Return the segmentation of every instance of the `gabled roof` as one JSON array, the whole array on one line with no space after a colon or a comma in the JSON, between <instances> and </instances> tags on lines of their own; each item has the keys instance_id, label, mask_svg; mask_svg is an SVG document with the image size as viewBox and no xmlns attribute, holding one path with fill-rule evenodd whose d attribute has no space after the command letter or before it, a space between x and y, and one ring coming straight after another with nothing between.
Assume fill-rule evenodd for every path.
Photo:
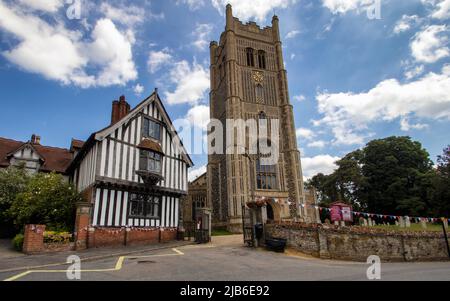
<instances>
[{"instance_id":1,"label":"gabled roof","mask_svg":"<svg viewBox=\"0 0 450 301\"><path fill-rule=\"evenodd\" d=\"M205 180L203 179L207 177L207 172L206 172L204 173L203 174L199 176L188 184L191 185L200 185L202 184L198 182Z\"/></svg>"},{"instance_id":2,"label":"gabled roof","mask_svg":"<svg viewBox=\"0 0 450 301\"><path fill-rule=\"evenodd\" d=\"M38 155L42 158L43 164L40 169L40 171L50 172L54 171L60 173L64 173L69 165L72 159L72 153L68 149L45 146L36 144L32 144L28 142L22 142L0 137L0 167L7 167L10 165L8 155L14 154L14 153L27 145L29 145L33 147Z\"/></svg>"},{"instance_id":3,"label":"gabled roof","mask_svg":"<svg viewBox=\"0 0 450 301\"><path fill-rule=\"evenodd\" d=\"M102 141L106 137L131 120L140 113L141 110L146 106L154 102L162 116L164 122L167 126L168 131L172 137L178 137L178 134L174 127L170 118L157 92L155 90L150 96L145 99L134 108L124 117L119 121L114 124L108 126L96 132L94 132L84 144L82 148L68 168L68 172L75 168L79 162L83 159L93 145L95 141ZM179 144L181 148L180 152L184 160L190 167L194 166L193 162L185 148L181 140L179 140Z\"/></svg>"}]
</instances>

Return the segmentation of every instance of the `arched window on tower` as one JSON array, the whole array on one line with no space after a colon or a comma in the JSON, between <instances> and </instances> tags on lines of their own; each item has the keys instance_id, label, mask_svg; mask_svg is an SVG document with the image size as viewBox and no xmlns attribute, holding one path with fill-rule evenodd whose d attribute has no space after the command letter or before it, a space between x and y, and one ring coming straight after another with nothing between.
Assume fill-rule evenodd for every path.
<instances>
[{"instance_id":1,"label":"arched window on tower","mask_svg":"<svg viewBox=\"0 0 450 301\"><path fill-rule=\"evenodd\" d=\"M265 138L258 139L257 144L258 157L256 161L256 173L257 189L268 190L274 190L278 189L277 170L277 164L269 165L265 164L263 158L266 157L270 157L270 154L266 154L261 152L261 147L262 139L266 139L267 140L263 142L266 144L266 147L271 147L271 141L266 138ZM264 112L260 112L258 116L259 120L266 120L268 123L267 116ZM258 137L263 137L261 132L260 133L258 128Z\"/></svg>"},{"instance_id":2,"label":"arched window on tower","mask_svg":"<svg viewBox=\"0 0 450 301\"><path fill-rule=\"evenodd\" d=\"M251 48L247 48L246 51L247 62L247 66L253 67L255 66L254 61L254 50Z\"/></svg>"},{"instance_id":3,"label":"arched window on tower","mask_svg":"<svg viewBox=\"0 0 450 301\"><path fill-rule=\"evenodd\" d=\"M257 84L255 89L256 99L257 103L263 103L263 86L261 84Z\"/></svg>"},{"instance_id":4,"label":"arched window on tower","mask_svg":"<svg viewBox=\"0 0 450 301\"><path fill-rule=\"evenodd\" d=\"M264 51L263 50L259 50L258 53L258 67L261 69L266 69L266 55Z\"/></svg>"}]
</instances>

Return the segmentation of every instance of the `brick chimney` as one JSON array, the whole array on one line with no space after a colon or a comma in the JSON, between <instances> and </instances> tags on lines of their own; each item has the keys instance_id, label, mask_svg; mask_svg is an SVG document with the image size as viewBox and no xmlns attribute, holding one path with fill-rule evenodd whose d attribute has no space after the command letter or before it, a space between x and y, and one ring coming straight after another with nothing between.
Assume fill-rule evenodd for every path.
<instances>
[{"instance_id":1,"label":"brick chimney","mask_svg":"<svg viewBox=\"0 0 450 301\"><path fill-rule=\"evenodd\" d=\"M33 134L31 137L31 144L38 145L40 145L41 137L37 135Z\"/></svg>"},{"instance_id":2,"label":"brick chimney","mask_svg":"<svg viewBox=\"0 0 450 301\"><path fill-rule=\"evenodd\" d=\"M125 96L121 96L117 102L117 100L113 101L112 106L111 125L115 124L128 114L130 111L130 106L126 101Z\"/></svg>"}]
</instances>

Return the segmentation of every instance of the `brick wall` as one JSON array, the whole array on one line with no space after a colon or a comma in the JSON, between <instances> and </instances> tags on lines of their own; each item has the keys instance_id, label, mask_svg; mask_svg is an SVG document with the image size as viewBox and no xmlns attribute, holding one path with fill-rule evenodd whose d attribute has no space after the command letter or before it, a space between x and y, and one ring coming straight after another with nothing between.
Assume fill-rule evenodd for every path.
<instances>
[{"instance_id":1,"label":"brick wall","mask_svg":"<svg viewBox=\"0 0 450 301\"><path fill-rule=\"evenodd\" d=\"M177 239L177 235L178 229L176 228L124 228L115 228L107 227L109 228L96 227L89 229L88 240L88 248L99 247L134 245L151 244L155 243L172 241Z\"/></svg>"},{"instance_id":2,"label":"brick wall","mask_svg":"<svg viewBox=\"0 0 450 301\"><path fill-rule=\"evenodd\" d=\"M177 239L177 229L175 228L166 228L161 230L160 237L161 238L160 240L161 242L165 242L172 241Z\"/></svg>"},{"instance_id":3,"label":"brick wall","mask_svg":"<svg viewBox=\"0 0 450 301\"><path fill-rule=\"evenodd\" d=\"M302 252L317 257L346 260L365 261L369 255L379 255L382 261L423 261L448 260L448 255L443 234L439 232L407 232L389 231L381 229L376 229L364 227L341 227L330 225L326 225L291 223L266 224L266 237L286 238L288 246Z\"/></svg>"},{"instance_id":4,"label":"brick wall","mask_svg":"<svg viewBox=\"0 0 450 301\"><path fill-rule=\"evenodd\" d=\"M150 244L153 243L158 243L160 238L160 230L157 228L152 228L148 229L148 228L137 229L133 228L135 229L129 229L129 230L126 234L126 244L129 245Z\"/></svg>"},{"instance_id":5,"label":"brick wall","mask_svg":"<svg viewBox=\"0 0 450 301\"><path fill-rule=\"evenodd\" d=\"M25 228L24 233L23 252L26 254L30 254L39 253L43 251L44 251L44 246L43 235L45 231L46 226L44 225L26 225Z\"/></svg>"}]
</instances>

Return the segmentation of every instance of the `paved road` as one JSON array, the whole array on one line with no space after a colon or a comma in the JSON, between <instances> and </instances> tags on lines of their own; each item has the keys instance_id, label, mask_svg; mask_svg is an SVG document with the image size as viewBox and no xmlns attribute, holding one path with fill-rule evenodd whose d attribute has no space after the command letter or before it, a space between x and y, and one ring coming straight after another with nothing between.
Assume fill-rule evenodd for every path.
<instances>
[{"instance_id":1,"label":"paved road","mask_svg":"<svg viewBox=\"0 0 450 301\"><path fill-rule=\"evenodd\" d=\"M367 280L366 276L367 264L362 263L322 260L250 249L242 246L239 236L231 236L217 239L211 245L191 245L145 252L140 254L134 254L127 257L110 258L91 262L82 263L81 280L173 280L181 281L212 280L224 281L239 280L246 281L257 280L261 281L278 280L328 280ZM382 280L450 280L450 262L433 262L429 263L382 263ZM48 268L44 271L28 271L0 273L0 279L4 280L11 277L16 281L39 280L67 280L64 266Z\"/></svg>"}]
</instances>

